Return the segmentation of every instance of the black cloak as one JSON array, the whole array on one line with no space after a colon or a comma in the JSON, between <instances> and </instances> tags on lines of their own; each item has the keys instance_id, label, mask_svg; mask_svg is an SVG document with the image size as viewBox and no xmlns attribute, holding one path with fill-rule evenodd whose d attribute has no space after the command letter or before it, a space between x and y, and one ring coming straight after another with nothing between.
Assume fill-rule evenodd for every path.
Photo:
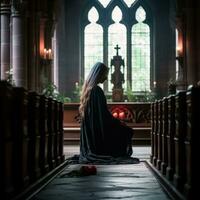
<instances>
[{"instance_id":1,"label":"black cloak","mask_svg":"<svg viewBox=\"0 0 200 200\"><path fill-rule=\"evenodd\" d=\"M132 152L132 142L133 130L129 127L125 125L119 120L113 117L109 110L108 111L106 99L103 90L99 86L95 86L91 91L90 98L88 102L84 113L84 117L81 122L80 145L80 150L79 163L124 163L122 162L132 163L139 160L131 158Z\"/></svg>"}]
</instances>

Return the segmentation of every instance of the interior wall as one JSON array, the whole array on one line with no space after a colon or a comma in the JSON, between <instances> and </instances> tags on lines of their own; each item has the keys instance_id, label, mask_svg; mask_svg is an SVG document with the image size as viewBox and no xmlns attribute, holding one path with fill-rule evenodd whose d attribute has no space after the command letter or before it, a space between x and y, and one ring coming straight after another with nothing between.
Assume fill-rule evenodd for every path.
<instances>
[{"instance_id":1,"label":"interior wall","mask_svg":"<svg viewBox=\"0 0 200 200\"><path fill-rule=\"evenodd\" d=\"M57 38L59 49L58 47L59 53L59 91L67 96L70 96L75 88L75 84L79 79L80 54L79 45L80 39L79 41L80 33L80 27L79 25L80 13L82 1L69 1L61 0L62 7L61 5L60 10L61 8L60 13L58 19L58 25Z\"/></svg>"},{"instance_id":2,"label":"interior wall","mask_svg":"<svg viewBox=\"0 0 200 200\"><path fill-rule=\"evenodd\" d=\"M200 27L197 25L199 24L200 16L199 10L200 8L200 3L199 1L191 0L176 0L178 14L181 19L181 21L183 28L182 33L183 31L183 44L184 50L183 59L184 63L183 67L184 71L185 81L186 86L192 85L190 84L196 85L200 78Z\"/></svg>"},{"instance_id":3,"label":"interior wall","mask_svg":"<svg viewBox=\"0 0 200 200\"><path fill-rule=\"evenodd\" d=\"M155 57L155 61L156 87L156 93L158 98L160 98L167 95L168 93L168 82L171 78L175 80L175 26L174 22L175 20L174 9L174 5L169 1L160 1L156 3L156 9L154 14L155 16L155 33L154 38L156 46L155 50L153 53Z\"/></svg>"},{"instance_id":4,"label":"interior wall","mask_svg":"<svg viewBox=\"0 0 200 200\"><path fill-rule=\"evenodd\" d=\"M200 45L200 29L198 25L199 23L200 17L199 8L200 10L200 5L199 1L191 0L186 0L186 7L185 11L186 19L186 59L187 77L187 81L188 85L192 85L191 84L195 85L200 79Z\"/></svg>"}]
</instances>

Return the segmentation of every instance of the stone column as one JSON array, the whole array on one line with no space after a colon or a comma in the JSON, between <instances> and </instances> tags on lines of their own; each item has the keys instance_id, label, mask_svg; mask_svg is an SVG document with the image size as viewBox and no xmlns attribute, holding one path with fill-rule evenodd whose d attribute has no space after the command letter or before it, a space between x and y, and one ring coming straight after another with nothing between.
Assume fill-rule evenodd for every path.
<instances>
[{"instance_id":1,"label":"stone column","mask_svg":"<svg viewBox=\"0 0 200 200\"><path fill-rule=\"evenodd\" d=\"M10 70L10 5L8 4L1 4L1 10L0 8L1 16L1 51L1 79L5 79L4 80L8 78L8 74L5 73Z\"/></svg>"},{"instance_id":2,"label":"stone column","mask_svg":"<svg viewBox=\"0 0 200 200\"><path fill-rule=\"evenodd\" d=\"M25 30L25 17L21 14L23 13L21 8L18 8L22 5L17 5L17 10L14 5L12 8L12 57L13 75L13 79L16 86L27 88L27 73L26 58L26 54L25 50L26 45L25 41L26 37Z\"/></svg>"},{"instance_id":3,"label":"stone column","mask_svg":"<svg viewBox=\"0 0 200 200\"><path fill-rule=\"evenodd\" d=\"M28 77L28 89L34 91L36 91L36 86L35 88L36 82L36 51L37 53L36 46L37 44L35 36L37 35L35 34L37 30L35 24L36 26L35 13L30 11L29 12L27 22L27 27L29 31L28 40L27 39L27 44L29 48L27 50L28 55L27 56L27 63L28 67L27 71Z\"/></svg>"}]
</instances>

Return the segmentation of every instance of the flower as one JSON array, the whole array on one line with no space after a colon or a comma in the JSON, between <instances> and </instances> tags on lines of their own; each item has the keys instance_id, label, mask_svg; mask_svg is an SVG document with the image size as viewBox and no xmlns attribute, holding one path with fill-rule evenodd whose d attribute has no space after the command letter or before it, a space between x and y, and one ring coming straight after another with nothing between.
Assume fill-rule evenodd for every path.
<instances>
[{"instance_id":1,"label":"flower","mask_svg":"<svg viewBox=\"0 0 200 200\"><path fill-rule=\"evenodd\" d=\"M81 166L80 171L81 175L85 176L92 175L96 175L97 174L97 170L96 166L92 165L87 165L89 166Z\"/></svg>"}]
</instances>

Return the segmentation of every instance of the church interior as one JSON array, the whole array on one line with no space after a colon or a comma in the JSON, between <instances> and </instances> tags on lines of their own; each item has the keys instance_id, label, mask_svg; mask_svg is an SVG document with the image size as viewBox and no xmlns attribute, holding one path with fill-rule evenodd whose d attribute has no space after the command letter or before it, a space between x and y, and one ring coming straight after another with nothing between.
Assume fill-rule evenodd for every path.
<instances>
[{"instance_id":1,"label":"church interior","mask_svg":"<svg viewBox=\"0 0 200 200\"><path fill-rule=\"evenodd\" d=\"M195 0L50 0L1 0L0 9L0 157L0 187L1 199L10 200L58 200L71 199L84 200L109 199L129 199L142 200L158 199L191 200L198 199L199 194L197 181L200 176L200 164L196 160L200 143L200 102L200 25L200 2ZM83 175L79 164L74 164L70 157L79 153L80 139L80 120L79 110L81 90L84 82L95 62L101 62L109 67L108 79L101 85L106 97L108 108L112 116L121 120L134 130L134 135L132 139L133 157L140 157L140 164L96 165L93 169L86 165L91 170L89 175Z\"/></svg>"}]
</instances>

